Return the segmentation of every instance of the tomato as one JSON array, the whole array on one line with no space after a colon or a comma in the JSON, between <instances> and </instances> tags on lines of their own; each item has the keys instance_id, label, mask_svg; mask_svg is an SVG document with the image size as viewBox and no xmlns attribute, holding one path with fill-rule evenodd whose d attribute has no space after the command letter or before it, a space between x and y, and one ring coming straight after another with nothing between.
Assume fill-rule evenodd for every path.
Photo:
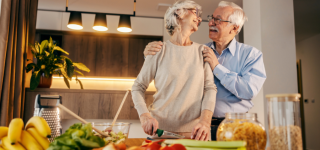
<instances>
[{"instance_id":1,"label":"tomato","mask_svg":"<svg viewBox=\"0 0 320 150\"><path fill-rule=\"evenodd\" d=\"M145 143L152 143L152 141L150 140L145 140Z\"/></svg>"},{"instance_id":2,"label":"tomato","mask_svg":"<svg viewBox=\"0 0 320 150\"><path fill-rule=\"evenodd\" d=\"M120 143L115 146L120 150L126 150L126 145L124 143Z\"/></svg>"},{"instance_id":3,"label":"tomato","mask_svg":"<svg viewBox=\"0 0 320 150\"><path fill-rule=\"evenodd\" d=\"M188 150L185 148L186 147L181 144L174 144L169 146L173 148L176 150Z\"/></svg>"},{"instance_id":4,"label":"tomato","mask_svg":"<svg viewBox=\"0 0 320 150\"><path fill-rule=\"evenodd\" d=\"M165 147L161 147L160 150L177 150L175 148L166 146Z\"/></svg>"},{"instance_id":5,"label":"tomato","mask_svg":"<svg viewBox=\"0 0 320 150\"><path fill-rule=\"evenodd\" d=\"M137 146L134 146L127 149L128 150L143 150L145 149Z\"/></svg>"},{"instance_id":6,"label":"tomato","mask_svg":"<svg viewBox=\"0 0 320 150\"><path fill-rule=\"evenodd\" d=\"M159 150L161 147L161 145L155 142L154 142L150 144L146 147L146 150Z\"/></svg>"}]
</instances>

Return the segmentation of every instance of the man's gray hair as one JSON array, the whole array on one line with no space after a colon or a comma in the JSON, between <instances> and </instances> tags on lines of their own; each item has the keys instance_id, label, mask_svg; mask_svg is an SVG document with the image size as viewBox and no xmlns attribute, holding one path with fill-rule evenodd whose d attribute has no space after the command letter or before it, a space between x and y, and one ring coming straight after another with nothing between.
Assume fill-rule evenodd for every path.
<instances>
[{"instance_id":1,"label":"man's gray hair","mask_svg":"<svg viewBox=\"0 0 320 150\"><path fill-rule=\"evenodd\" d=\"M221 1L218 6L219 7L225 7L229 6L233 8L233 13L228 17L228 21L229 21L233 24L237 25L239 28L237 32L238 34L241 31L242 27L244 24L244 22L248 20L248 19L243 10L241 7L234 3L233 2Z\"/></svg>"},{"instance_id":2,"label":"man's gray hair","mask_svg":"<svg viewBox=\"0 0 320 150\"><path fill-rule=\"evenodd\" d=\"M169 35L171 36L173 35L175 30L181 28L181 26L178 21L178 19L182 19L184 16L188 11L187 9L198 9L198 12L201 17L201 15L202 11L201 6L193 1L189 0L180 0L175 3L170 7L167 10L164 17L165 23L165 27Z\"/></svg>"}]
</instances>

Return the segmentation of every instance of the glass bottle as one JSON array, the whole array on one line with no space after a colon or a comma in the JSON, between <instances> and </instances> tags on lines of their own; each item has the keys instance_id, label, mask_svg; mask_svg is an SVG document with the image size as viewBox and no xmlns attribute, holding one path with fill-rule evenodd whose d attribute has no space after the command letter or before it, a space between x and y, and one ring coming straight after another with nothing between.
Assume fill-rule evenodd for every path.
<instances>
[{"instance_id":1,"label":"glass bottle","mask_svg":"<svg viewBox=\"0 0 320 150\"><path fill-rule=\"evenodd\" d=\"M226 113L225 119L222 121L218 128L217 133L217 141L246 141L247 143L246 149L249 150L265 150L267 139L265 130L261 123L257 120L257 114L255 113Z\"/></svg>"},{"instance_id":2,"label":"glass bottle","mask_svg":"<svg viewBox=\"0 0 320 150\"><path fill-rule=\"evenodd\" d=\"M269 137L269 141L271 150L303 150L302 139L301 127L300 108L300 94L272 94L270 95L266 95L268 102L268 109Z\"/></svg>"}]
</instances>

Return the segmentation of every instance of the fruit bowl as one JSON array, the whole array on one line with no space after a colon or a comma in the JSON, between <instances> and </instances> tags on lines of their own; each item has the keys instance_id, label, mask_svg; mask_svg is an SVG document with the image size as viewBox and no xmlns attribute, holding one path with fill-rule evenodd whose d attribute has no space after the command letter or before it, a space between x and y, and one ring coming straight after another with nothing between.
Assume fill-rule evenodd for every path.
<instances>
[{"instance_id":1,"label":"fruit bowl","mask_svg":"<svg viewBox=\"0 0 320 150\"><path fill-rule=\"evenodd\" d=\"M123 142L125 142L128 137L129 132L131 123L123 122L116 122L113 127L112 126L112 124L113 123L97 122L92 122L92 126L108 134L110 136L106 137L102 137L100 134L97 133L95 134L103 138L106 142L106 144L111 142L117 144ZM112 128L112 130L105 130L110 127Z\"/></svg>"}]
</instances>

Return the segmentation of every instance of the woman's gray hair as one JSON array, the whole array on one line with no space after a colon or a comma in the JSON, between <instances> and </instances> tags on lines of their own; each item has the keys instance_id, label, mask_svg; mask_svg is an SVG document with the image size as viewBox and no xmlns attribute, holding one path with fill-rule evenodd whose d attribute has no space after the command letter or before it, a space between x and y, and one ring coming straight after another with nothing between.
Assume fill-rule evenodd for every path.
<instances>
[{"instance_id":1,"label":"woman's gray hair","mask_svg":"<svg viewBox=\"0 0 320 150\"><path fill-rule=\"evenodd\" d=\"M241 7L234 3L233 2L221 1L218 5L218 7L225 7L229 6L233 8L233 13L228 17L228 21L229 21L233 24L234 24L239 27L238 31L236 32L239 33L241 31L242 27L244 24L244 22L248 20L248 19L243 10Z\"/></svg>"},{"instance_id":2,"label":"woman's gray hair","mask_svg":"<svg viewBox=\"0 0 320 150\"><path fill-rule=\"evenodd\" d=\"M188 11L187 9L197 9L200 17L202 12L201 6L193 1L189 0L180 0L173 4L173 6L169 7L166 12L164 17L165 23L165 27L169 35L172 36L175 30L181 28L181 26L178 21L178 19L182 19L183 17Z\"/></svg>"}]
</instances>

